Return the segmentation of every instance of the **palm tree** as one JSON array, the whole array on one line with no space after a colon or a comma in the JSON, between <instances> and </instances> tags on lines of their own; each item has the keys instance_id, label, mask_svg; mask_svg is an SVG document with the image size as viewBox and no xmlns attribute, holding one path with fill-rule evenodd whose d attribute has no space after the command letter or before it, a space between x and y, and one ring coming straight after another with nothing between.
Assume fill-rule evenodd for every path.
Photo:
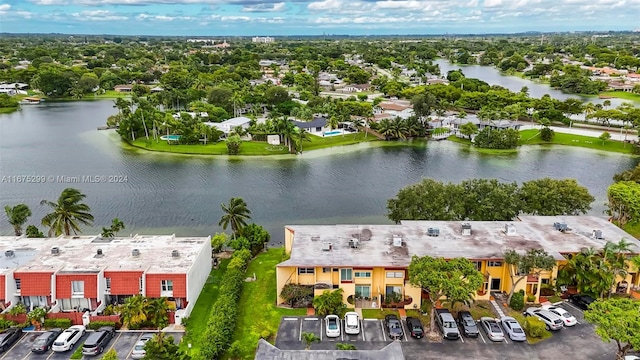
<instances>
[{"instance_id":1,"label":"palm tree","mask_svg":"<svg viewBox=\"0 0 640 360\"><path fill-rule=\"evenodd\" d=\"M130 328L137 328L141 325L147 321L147 299L140 295L136 295L126 299L126 300L122 308L122 313L121 313L123 324Z\"/></svg>"},{"instance_id":2,"label":"palm tree","mask_svg":"<svg viewBox=\"0 0 640 360\"><path fill-rule=\"evenodd\" d=\"M58 236L63 234L70 237L72 230L75 235L80 231L78 223L85 225L92 225L94 218L90 213L90 206L80 202L87 196L77 189L71 188L67 188L62 191L57 202L53 202L46 200L42 200L39 204L48 206L54 211L42 217L42 225L49 227L49 236L53 235Z\"/></svg>"},{"instance_id":3,"label":"palm tree","mask_svg":"<svg viewBox=\"0 0 640 360\"><path fill-rule=\"evenodd\" d=\"M607 242L602 250L602 256L607 261L609 270L613 273L611 288L615 286L616 277L626 277L628 273L628 265L626 259L628 254L632 252L632 248L636 245L623 238L617 243ZM613 292L609 291L609 299L611 296Z\"/></svg>"},{"instance_id":4,"label":"palm tree","mask_svg":"<svg viewBox=\"0 0 640 360\"><path fill-rule=\"evenodd\" d=\"M306 141L311 141L309 134L307 130L303 128L299 128L297 137L296 142L296 150L297 148L299 153L302 153L303 146L303 142Z\"/></svg>"},{"instance_id":5,"label":"palm tree","mask_svg":"<svg viewBox=\"0 0 640 360\"><path fill-rule=\"evenodd\" d=\"M235 237L235 236L246 224L246 220L251 219L251 212L248 208L244 200L241 198L232 197L230 200L228 205L223 203L221 206L223 213L218 225L223 227L224 231L229 225Z\"/></svg>"},{"instance_id":6,"label":"palm tree","mask_svg":"<svg viewBox=\"0 0 640 360\"><path fill-rule=\"evenodd\" d=\"M148 301L146 309L145 309L147 313L151 315L150 321L156 329L161 329L167 326L169 322L168 317L169 307L166 298L162 297L149 300Z\"/></svg>"},{"instance_id":7,"label":"palm tree","mask_svg":"<svg viewBox=\"0 0 640 360\"><path fill-rule=\"evenodd\" d=\"M351 121L352 125L355 129L359 131L360 129L364 127L364 121L359 117L354 117ZM357 135L357 131L354 136L354 139ZM366 135L366 132L365 133Z\"/></svg>"},{"instance_id":8,"label":"palm tree","mask_svg":"<svg viewBox=\"0 0 640 360\"><path fill-rule=\"evenodd\" d=\"M18 204L13 207L5 206L5 212L8 219L9 224L13 225L15 236L22 236L22 227L27 221L28 217L32 215L30 208L25 204Z\"/></svg>"},{"instance_id":9,"label":"palm tree","mask_svg":"<svg viewBox=\"0 0 640 360\"><path fill-rule=\"evenodd\" d=\"M102 230L101 237L106 238L110 238L114 237L117 233L125 228L125 226L123 222L117 218L114 218L110 227L108 228L103 227Z\"/></svg>"},{"instance_id":10,"label":"palm tree","mask_svg":"<svg viewBox=\"0 0 640 360\"><path fill-rule=\"evenodd\" d=\"M311 349L311 345L315 342L320 342L320 338L318 337L313 333L307 332L303 332L301 335L302 339L305 344L305 350L309 350Z\"/></svg>"}]
</instances>

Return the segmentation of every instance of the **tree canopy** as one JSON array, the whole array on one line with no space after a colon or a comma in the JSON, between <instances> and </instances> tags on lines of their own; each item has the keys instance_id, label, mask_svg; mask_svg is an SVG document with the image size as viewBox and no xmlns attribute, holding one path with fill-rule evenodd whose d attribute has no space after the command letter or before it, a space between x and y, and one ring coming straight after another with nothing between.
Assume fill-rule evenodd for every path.
<instances>
[{"instance_id":1,"label":"tree canopy","mask_svg":"<svg viewBox=\"0 0 640 360\"><path fill-rule=\"evenodd\" d=\"M640 307L640 302L625 298L614 298L602 301L597 301L591 304L589 310L584 313L585 320L596 325L595 333L606 343L613 341L617 344L616 360L623 360L626 354L631 350L636 350L640 349Z\"/></svg>"},{"instance_id":2,"label":"tree canopy","mask_svg":"<svg viewBox=\"0 0 640 360\"><path fill-rule=\"evenodd\" d=\"M519 187L514 183L502 183L495 179L476 179L466 180L459 184L443 183L426 177L419 183L408 186L400 190L395 198L387 200L388 218L398 223L402 220L446 220L501 221L511 220L522 213L536 215L575 215L587 212L594 199L587 190L572 179L557 180L548 178L526 182Z\"/></svg>"}]
</instances>

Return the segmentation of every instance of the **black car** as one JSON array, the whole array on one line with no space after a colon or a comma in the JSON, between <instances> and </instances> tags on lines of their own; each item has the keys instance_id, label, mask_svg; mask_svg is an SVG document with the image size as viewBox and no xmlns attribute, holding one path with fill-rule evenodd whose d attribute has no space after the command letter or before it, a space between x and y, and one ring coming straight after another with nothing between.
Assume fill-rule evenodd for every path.
<instances>
[{"instance_id":1,"label":"black car","mask_svg":"<svg viewBox=\"0 0 640 360\"><path fill-rule=\"evenodd\" d=\"M403 338L404 333L400 321L396 315L391 314L385 316L384 322L386 326L390 338L394 340Z\"/></svg>"},{"instance_id":2,"label":"black car","mask_svg":"<svg viewBox=\"0 0 640 360\"><path fill-rule=\"evenodd\" d=\"M594 298L588 295L578 294L573 294L569 296L569 300L571 303L584 310L588 310L590 304L597 300L594 299Z\"/></svg>"},{"instance_id":3,"label":"black car","mask_svg":"<svg viewBox=\"0 0 640 360\"><path fill-rule=\"evenodd\" d=\"M466 311L459 311L457 318L457 322L463 332L464 336L469 337L475 338L479 336L479 331L476 322L473 318L470 312Z\"/></svg>"},{"instance_id":4,"label":"black car","mask_svg":"<svg viewBox=\"0 0 640 360\"><path fill-rule=\"evenodd\" d=\"M22 335L22 328L10 328L0 332L0 352L3 352L9 349Z\"/></svg>"},{"instance_id":5,"label":"black car","mask_svg":"<svg viewBox=\"0 0 640 360\"><path fill-rule=\"evenodd\" d=\"M410 332L410 335L415 338L418 339L422 338L424 335L423 325L419 319L412 317L407 317L406 320L407 326Z\"/></svg>"},{"instance_id":6,"label":"black car","mask_svg":"<svg viewBox=\"0 0 640 360\"><path fill-rule=\"evenodd\" d=\"M55 328L47 331L41 334L34 342L31 351L35 353L42 353L46 352L50 350L52 345L55 340L60 334L63 330L59 328Z\"/></svg>"},{"instance_id":7,"label":"black car","mask_svg":"<svg viewBox=\"0 0 640 360\"><path fill-rule=\"evenodd\" d=\"M110 326L105 326L98 329L98 330L90 334L88 338L85 341L82 347L82 355L97 355L102 353L107 346L107 345L115 335L115 328Z\"/></svg>"}]
</instances>

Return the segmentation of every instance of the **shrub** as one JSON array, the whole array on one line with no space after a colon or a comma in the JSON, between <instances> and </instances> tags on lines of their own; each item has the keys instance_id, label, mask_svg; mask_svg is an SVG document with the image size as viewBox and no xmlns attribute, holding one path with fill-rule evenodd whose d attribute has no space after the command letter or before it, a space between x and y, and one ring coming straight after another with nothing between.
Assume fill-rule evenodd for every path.
<instances>
[{"instance_id":1,"label":"shrub","mask_svg":"<svg viewBox=\"0 0 640 360\"><path fill-rule=\"evenodd\" d=\"M522 293L518 292L513 294L510 302L509 305L513 310L519 311L523 309L524 307L524 297Z\"/></svg>"},{"instance_id":2,"label":"shrub","mask_svg":"<svg viewBox=\"0 0 640 360\"><path fill-rule=\"evenodd\" d=\"M69 328L72 324L72 323L71 319L63 318L52 319L54 318L50 319L45 319L43 326L46 328L60 328L64 329Z\"/></svg>"},{"instance_id":3,"label":"shrub","mask_svg":"<svg viewBox=\"0 0 640 360\"><path fill-rule=\"evenodd\" d=\"M542 128L540 134L541 140L548 142L552 141L555 134L554 130L546 126Z\"/></svg>"},{"instance_id":4,"label":"shrub","mask_svg":"<svg viewBox=\"0 0 640 360\"><path fill-rule=\"evenodd\" d=\"M24 305L20 303L19 303L10 309L8 313L13 316L27 313L26 309Z\"/></svg>"},{"instance_id":5,"label":"shrub","mask_svg":"<svg viewBox=\"0 0 640 360\"><path fill-rule=\"evenodd\" d=\"M218 298L211 308L207 325L204 335L204 342L201 349L201 355L207 359L219 359L229 347L232 336L236 326L238 312L237 303L238 303L244 279L246 267L251 257L251 251L244 249L235 251L220 284L220 294Z\"/></svg>"},{"instance_id":6,"label":"shrub","mask_svg":"<svg viewBox=\"0 0 640 360\"><path fill-rule=\"evenodd\" d=\"M72 360L79 360L83 358L82 350L84 343L84 342L80 344L80 345L73 353L70 358Z\"/></svg>"},{"instance_id":7,"label":"shrub","mask_svg":"<svg viewBox=\"0 0 640 360\"><path fill-rule=\"evenodd\" d=\"M546 330L546 327L543 321L537 318L532 316L528 316L524 322L523 327L527 335L534 338L539 338L543 337Z\"/></svg>"},{"instance_id":8,"label":"shrub","mask_svg":"<svg viewBox=\"0 0 640 360\"><path fill-rule=\"evenodd\" d=\"M88 328L92 330L96 330L104 326L110 326L115 328L116 326L116 322L108 321L94 321L89 323Z\"/></svg>"},{"instance_id":9,"label":"shrub","mask_svg":"<svg viewBox=\"0 0 640 360\"><path fill-rule=\"evenodd\" d=\"M527 296L527 302L531 303L535 302L536 296L532 294L528 295Z\"/></svg>"},{"instance_id":10,"label":"shrub","mask_svg":"<svg viewBox=\"0 0 640 360\"><path fill-rule=\"evenodd\" d=\"M0 319L0 330L4 330L8 328L16 325L17 323L13 321L4 319Z\"/></svg>"}]
</instances>

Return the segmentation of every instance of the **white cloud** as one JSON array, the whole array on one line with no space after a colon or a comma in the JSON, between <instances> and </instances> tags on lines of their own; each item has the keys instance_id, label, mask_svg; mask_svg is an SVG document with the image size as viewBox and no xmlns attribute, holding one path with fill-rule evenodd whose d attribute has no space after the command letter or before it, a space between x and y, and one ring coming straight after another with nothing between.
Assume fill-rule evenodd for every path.
<instances>
[{"instance_id":1,"label":"white cloud","mask_svg":"<svg viewBox=\"0 0 640 360\"><path fill-rule=\"evenodd\" d=\"M284 11L286 3L284 2L279 2L277 3L266 3L256 4L244 5L242 9L243 12L275 12Z\"/></svg>"},{"instance_id":2,"label":"white cloud","mask_svg":"<svg viewBox=\"0 0 640 360\"><path fill-rule=\"evenodd\" d=\"M324 11L329 10L335 10L339 9L343 6L343 2L340 0L323 0L325 1L314 2L310 3L307 7L307 9L312 10Z\"/></svg>"},{"instance_id":3,"label":"white cloud","mask_svg":"<svg viewBox=\"0 0 640 360\"><path fill-rule=\"evenodd\" d=\"M0 4L0 12L5 12L11 9L11 5L9 4Z\"/></svg>"},{"instance_id":4,"label":"white cloud","mask_svg":"<svg viewBox=\"0 0 640 360\"><path fill-rule=\"evenodd\" d=\"M70 15L80 21L120 21L126 20L130 19L126 16L114 13L108 10L84 10L86 11L77 12Z\"/></svg>"},{"instance_id":5,"label":"white cloud","mask_svg":"<svg viewBox=\"0 0 640 360\"><path fill-rule=\"evenodd\" d=\"M396 9L417 10L422 10L429 6L426 2L424 2L413 0L388 0L384 1L380 1L376 2L375 9Z\"/></svg>"},{"instance_id":6,"label":"white cloud","mask_svg":"<svg viewBox=\"0 0 640 360\"><path fill-rule=\"evenodd\" d=\"M491 8L492 7L497 7L501 5L502 5L502 0L485 0L484 2L484 6L487 7Z\"/></svg>"}]
</instances>

